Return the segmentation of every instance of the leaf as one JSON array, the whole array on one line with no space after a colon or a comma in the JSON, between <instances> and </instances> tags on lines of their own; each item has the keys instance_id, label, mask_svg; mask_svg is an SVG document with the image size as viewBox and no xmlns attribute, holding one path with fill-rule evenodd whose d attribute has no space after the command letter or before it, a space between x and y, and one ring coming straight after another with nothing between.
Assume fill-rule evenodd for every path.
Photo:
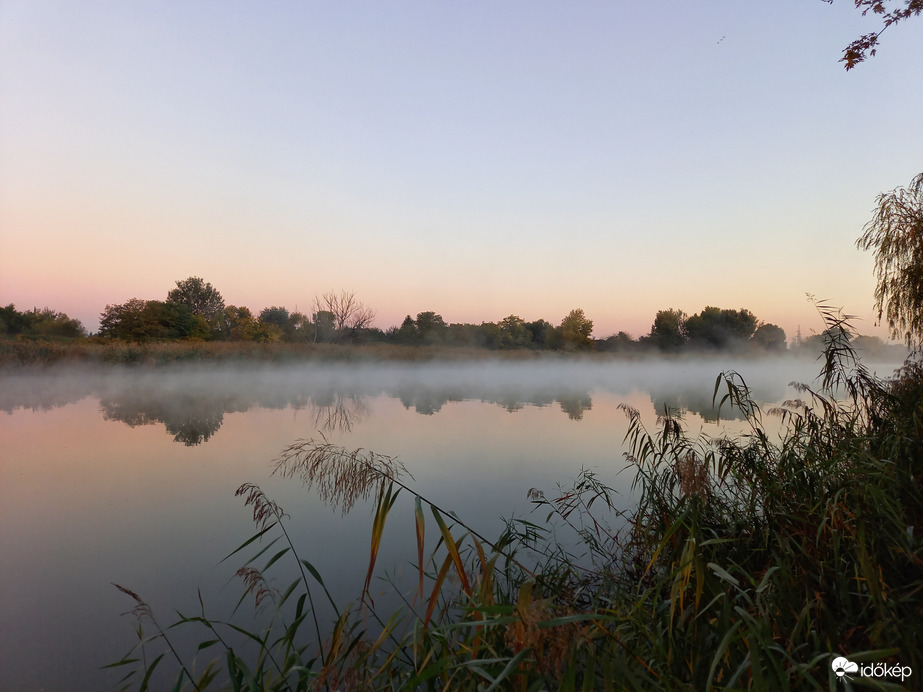
<instances>
[{"instance_id":1,"label":"leaf","mask_svg":"<svg viewBox=\"0 0 923 692\"><path fill-rule=\"evenodd\" d=\"M148 688L148 684L155 668L163 658L164 654L161 654L155 658L147 669L144 677L139 688L139 692L145 692Z\"/></svg>"},{"instance_id":2,"label":"leaf","mask_svg":"<svg viewBox=\"0 0 923 692\"><path fill-rule=\"evenodd\" d=\"M740 587L740 582L734 577L721 567L714 563L710 562L706 564L719 578L736 586Z\"/></svg>"},{"instance_id":3,"label":"leaf","mask_svg":"<svg viewBox=\"0 0 923 692\"><path fill-rule=\"evenodd\" d=\"M435 580L433 590L429 599L426 612L424 617L423 628L426 629L429 623L433 613L444 582L452 562L451 555L447 555L445 560Z\"/></svg>"},{"instance_id":4,"label":"leaf","mask_svg":"<svg viewBox=\"0 0 923 692\"><path fill-rule=\"evenodd\" d=\"M311 574L314 579L319 583L324 590L327 598L339 618L339 610L332 596L326 586L317 569L309 562L305 559L301 559L300 562Z\"/></svg>"},{"instance_id":5,"label":"leaf","mask_svg":"<svg viewBox=\"0 0 923 692\"><path fill-rule=\"evenodd\" d=\"M369 564L361 598L360 600L364 602L366 598L374 605L374 601L369 594L370 584L380 546L387 517L400 491L393 492L393 482L385 483L383 479L379 490L372 530L370 545L370 553Z\"/></svg>"},{"instance_id":6,"label":"leaf","mask_svg":"<svg viewBox=\"0 0 923 692\"><path fill-rule=\"evenodd\" d=\"M438 510L432 505L431 509L446 545L447 550L454 564L464 590L466 594L470 597L472 594L469 582L455 541L448 529Z\"/></svg>"},{"instance_id":7,"label":"leaf","mask_svg":"<svg viewBox=\"0 0 923 692\"><path fill-rule=\"evenodd\" d=\"M415 525L417 545L419 584L419 596L422 602L424 590L424 562L423 558L424 550L425 519L422 508L421 498L418 494L415 498Z\"/></svg>"},{"instance_id":8,"label":"leaf","mask_svg":"<svg viewBox=\"0 0 923 692\"><path fill-rule=\"evenodd\" d=\"M266 564L261 571L265 573L272 565L291 550L291 548L287 547L275 554Z\"/></svg>"},{"instance_id":9,"label":"leaf","mask_svg":"<svg viewBox=\"0 0 923 692\"><path fill-rule=\"evenodd\" d=\"M222 563L235 554L239 552L255 541L259 539L269 531L274 528L277 522L274 522L266 527L250 538L221 560L219 564Z\"/></svg>"}]
</instances>

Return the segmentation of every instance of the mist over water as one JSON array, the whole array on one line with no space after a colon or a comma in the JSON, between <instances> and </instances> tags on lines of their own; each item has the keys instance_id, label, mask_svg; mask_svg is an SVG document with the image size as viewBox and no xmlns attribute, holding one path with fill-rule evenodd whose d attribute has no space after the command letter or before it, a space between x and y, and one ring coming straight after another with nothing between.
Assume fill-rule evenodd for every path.
<instances>
[{"instance_id":1,"label":"mist over water","mask_svg":"<svg viewBox=\"0 0 923 692\"><path fill-rule=\"evenodd\" d=\"M9 372L0 375L0 432L2 531L0 535L0 623L18 636L0 653L0 689L95 689L111 687L119 676L96 669L124 654L132 644L132 623L119 615L132 607L110 582L136 590L168 621L175 609L197 613L200 586L210 614L227 617L241 594L240 584L227 581L239 564L218 562L253 532L250 514L233 492L244 482L256 482L291 515L290 529L296 544L319 570L343 604L359 593L367 564L370 518L364 505L342 518L296 482L271 475L271 462L291 441L323 435L335 444L398 456L410 472L414 489L468 520L485 536L497 536L504 516L530 516L529 487L550 491L572 480L582 467L592 469L629 504L632 477L623 458L626 417L617 407L623 402L639 410L650 427L665 406L684 409L687 428L715 433L712 396L719 371L737 370L760 404L776 403L792 396L788 381L812 382L819 366L810 360L713 360L565 360L396 363L181 366L97 369L57 368L37 373ZM409 573L415 550L410 512L398 505L385 534L380 570ZM887 376L897 363L869 366ZM742 426L730 416L729 429Z\"/></svg>"},{"instance_id":2,"label":"mist over water","mask_svg":"<svg viewBox=\"0 0 923 692\"><path fill-rule=\"evenodd\" d=\"M286 408L322 410L349 399L361 409L361 399L383 395L397 399L420 414L437 414L448 402L475 401L497 404L511 411L527 406L547 406L558 402L566 409L578 401L589 409L594 393L627 394L636 391L650 392L657 410L667 406L712 416L711 401L716 377L720 372L736 371L742 375L757 401L781 401L789 381L812 383L819 367L810 360L786 358L760 360L704 358L663 360L509 361L487 359L467 362L304 364L269 365L248 363L211 365L176 365L150 369L128 367L99 369L62 366L38 373L18 372L0 374L0 410L10 413L19 409L48 410L92 397L99 399L105 417L136 426L198 412L215 421L223 414L257 408L276 409ZM880 365L878 371L887 376L897 363Z\"/></svg>"}]
</instances>

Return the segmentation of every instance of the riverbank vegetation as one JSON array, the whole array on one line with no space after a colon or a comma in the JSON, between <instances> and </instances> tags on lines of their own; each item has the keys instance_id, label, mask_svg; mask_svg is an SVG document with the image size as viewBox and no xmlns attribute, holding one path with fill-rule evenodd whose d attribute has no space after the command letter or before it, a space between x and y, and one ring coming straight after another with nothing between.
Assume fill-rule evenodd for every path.
<instances>
[{"instance_id":1,"label":"riverbank vegetation","mask_svg":"<svg viewBox=\"0 0 923 692\"><path fill-rule=\"evenodd\" d=\"M126 672L124 687L144 689L163 676L179 689L371 689L645 690L830 689L839 685L832 658L905 665L918 675L923 663L923 638L915 622L923 604L923 365L913 359L890 381L872 377L857 358L848 321L822 307L827 324L821 372L815 385L800 387L801 398L773 411L760 411L738 373L721 373L714 388L716 402L742 412L750 428L738 437L688 436L678 414L668 411L650 431L630 407L627 462L637 476L632 507L620 507L604 479L585 471L571 487L554 494L531 491L537 515L511 519L501 537L489 540L440 507L437 498L421 497L393 458L340 448L322 439L296 442L282 453L275 472L310 485L327 503L345 510L364 497L373 501L366 585L350 604L334 603L327 592L318 560L288 539L288 515L255 485L245 483L238 492L253 513L255 533L231 553L244 594L257 608L254 622L214 618L205 607L162 628L141 596L122 586L139 620L137 647L112 667ZM395 514L411 515L415 529L405 537L418 548L411 582L393 585L406 601L398 612L378 612L369 584L380 571L378 550ZM880 689L909 689L912 679L853 680ZM189 650L174 649L175 632L193 628L200 642ZM763 424L767 415L782 416L783 431L772 439ZM330 623L318 616L332 611Z\"/></svg>"},{"instance_id":2,"label":"riverbank vegetation","mask_svg":"<svg viewBox=\"0 0 923 692\"><path fill-rule=\"evenodd\" d=\"M176 282L163 301L132 298L123 303L106 305L101 314L99 332L89 337L81 322L49 308L21 312L12 304L0 309L0 365L45 364L65 359L111 362L163 362L214 357L256 357L270 361L283 355L332 355L318 345L401 347L384 353L407 355L402 348L461 349L496 351L606 352L627 355L654 353L779 353L791 350L818 354L828 335L815 334L803 339L799 330L790 343L781 327L760 321L750 310L707 306L693 316L673 308L657 311L648 334L635 338L623 331L605 338L593 338L593 321L579 308L570 311L556 326L543 318L529 322L513 313L497 322L448 323L435 311L423 311L386 330L373 326L375 312L351 291L329 292L316 297L308 314L273 305L255 314L246 306L226 305L220 291L198 276ZM907 186L878 196L876 213L866 226L856 245L876 251L876 303L879 320L885 318L892 338L903 340L908 346L923 346L923 270L920 247L923 242L923 177L922 173ZM901 349L872 336L852 340L852 347L870 357L893 359ZM250 344L268 344L274 348L253 348ZM230 347L202 344L235 344Z\"/></svg>"},{"instance_id":3,"label":"riverbank vegetation","mask_svg":"<svg viewBox=\"0 0 923 692\"><path fill-rule=\"evenodd\" d=\"M278 307L266 308L256 317L245 307L225 306L217 290L193 276L168 294L168 301L130 300L123 304L106 306L98 334L88 335L80 322L47 308L20 312L12 304L0 309L0 366L40 366L60 362L155 365L176 362L246 360L273 362L306 359L335 360L451 360L499 357L534 358L549 354L609 354L624 357L694 354L777 355L789 352L815 356L822 348L822 335L795 336L789 345L781 327L761 322L751 311L707 307L692 317L673 309L658 311L649 333L636 339L623 331L605 338L593 338L593 322L579 309L572 310L556 327L542 318L530 323L513 314L497 322L447 324L437 312L422 312L385 331L370 325L373 313L350 293L328 294L313 317ZM853 345L867 356L900 361L906 350L875 337L860 337ZM199 286L205 295L199 295L189 287Z\"/></svg>"},{"instance_id":4,"label":"riverbank vegetation","mask_svg":"<svg viewBox=\"0 0 923 692\"><path fill-rule=\"evenodd\" d=\"M635 476L634 495L623 508L603 478L584 471L571 487L549 496L536 489L529 492L540 516L510 519L501 537L491 541L414 489L399 463L389 457L335 447L324 439L298 441L282 452L275 471L313 488L324 501L347 511L357 500L375 498L365 585L349 605L334 602L315 563L290 540L288 515L256 485L247 482L237 490L253 513L256 532L226 557L244 562L235 573L255 607L254 622L218 620L202 609L162 627L141 595L117 586L133 602L139 642L111 668L124 671L123 687L144 690L170 679L174 689L355 690L828 690L855 684L872 689L911 689L923 669L923 633L917 625L923 606L923 386L920 243L923 233L923 185L879 197L881 213L868 225L859 245L877 251L879 310L887 314L891 332L917 350L894 377L885 381L871 374L858 358L855 332L846 317L822 304L821 371L815 384L799 386L800 397L764 413L737 372L721 372L714 385L714 402L742 414L748 426L741 436L688 436L679 413L667 410L650 432L630 406L626 459ZM725 348L754 337L760 327L749 312L708 308L690 318L675 310L659 311L645 343L677 353L690 342ZM405 604L393 613L379 612L370 589L390 516L401 511L413 516L416 563L412 583L391 583ZM574 312L554 330L577 343L592 343L585 318ZM200 634L191 651L176 647L176 632L192 628ZM763 420L768 414L781 417L781 432L771 436ZM276 589L272 578L289 565L286 589ZM420 315L399 328L419 337ZM864 678L867 662L883 675ZM761 338L777 343L775 330L765 329Z\"/></svg>"}]
</instances>

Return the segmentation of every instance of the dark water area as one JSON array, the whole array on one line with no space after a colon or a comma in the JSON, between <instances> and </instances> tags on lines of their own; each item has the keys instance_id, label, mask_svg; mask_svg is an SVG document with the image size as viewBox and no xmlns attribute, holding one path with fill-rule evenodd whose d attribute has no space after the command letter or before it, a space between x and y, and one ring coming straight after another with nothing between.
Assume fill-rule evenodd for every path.
<instances>
[{"instance_id":1,"label":"dark water area","mask_svg":"<svg viewBox=\"0 0 923 692\"><path fill-rule=\"evenodd\" d=\"M135 604L111 585L113 581L141 594L164 623L170 623L176 610L197 614L199 588L210 615L228 617L243 590L233 575L239 563L220 561L254 531L250 511L234 493L245 482L257 483L292 516L287 523L300 552L320 570L338 603L357 598L366 574L371 520L367 502L343 517L296 481L273 475L273 460L294 440L323 437L350 450L360 448L398 457L412 476L409 485L490 537L499 534L506 516L530 516L529 488L550 491L573 480L583 467L594 471L629 506L633 476L623 455L627 420L619 404L635 407L650 428L665 407L682 408L689 431L741 431L742 421L724 409L718 424L711 400L719 371L740 371L760 404L775 404L795 395L788 382L811 382L818 368L811 360L712 361L500 362L274 366L170 367L155 369L51 370L39 373L6 373L0 376L0 616L0 691L111 689L121 675L98 668L119 658L133 645L133 619L122 614ZM378 574L412 575L415 550L411 497L389 518ZM386 603L391 585L381 580L378 587ZM897 363L872 367L887 376Z\"/></svg>"}]
</instances>

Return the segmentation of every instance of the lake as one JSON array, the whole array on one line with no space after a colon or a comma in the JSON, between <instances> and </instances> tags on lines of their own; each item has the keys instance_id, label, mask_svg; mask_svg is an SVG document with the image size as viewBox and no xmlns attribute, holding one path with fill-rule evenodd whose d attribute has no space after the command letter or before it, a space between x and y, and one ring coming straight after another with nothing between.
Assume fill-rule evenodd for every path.
<instances>
[{"instance_id":1,"label":"lake","mask_svg":"<svg viewBox=\"0 0 923 692\"><path fill-rule=\"evenodd\" d=\"M234 491L244 482L255 482L292 517L287 522L301 556L316 565L339 603L358 596L369 564L370 502L342 517L294 480L272 475L273 461L293 441L312 438L398 457L413 477L406 482L425 497L457 515L488 538L500 534L504 517L523 516L539 522L526 493L533 487L551 493L587 467L618 491L626 509L630 508L632 475L623 456L627 419L619 403L637 408L650 429L665 405L684 408L688 430L717 432L710 401L718 372L732 368L743 374L760 404L779 402L794 395L789 381L812 382L818 367L811 360L702 360L539 360L520 362L487 360L457 363L253 365L81 370L60 368L38 373L0 374L0 508L0 637L0 688L5 691L111 689L121 675L98 668L119 658L133 645L132 601L110 584L116 582L142 595L165 626L178 610L195 615L200 588L209 615L228 617L243 590L234 573L243 560L220 561L254 532L251 513ZM414 575L415 550L412 497L404 494L390 516L376 574ZM889 375L896 364L877 366L878 374ZM388 582L375 582L387 603ZM739 419L719 424L740 430Z\"/></svg>"}]
</instances>

